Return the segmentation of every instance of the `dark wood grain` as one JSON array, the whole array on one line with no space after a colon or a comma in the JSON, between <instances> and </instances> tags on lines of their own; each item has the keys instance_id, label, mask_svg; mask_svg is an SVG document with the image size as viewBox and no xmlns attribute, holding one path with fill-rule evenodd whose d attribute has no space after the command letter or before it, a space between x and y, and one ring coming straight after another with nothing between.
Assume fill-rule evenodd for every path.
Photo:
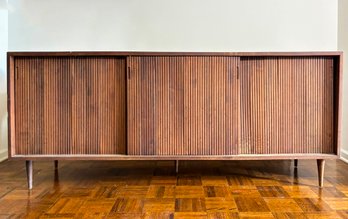
<instances>
[{"instance_id":1,"label":"dark wood grain","mask_svg":"<svg viewBox=\"0 0 348 219\"><path fill-rule=\"evenodd\" d=\"M125 59L108 57L81 57L77 58L63 57L15 57L15 64L14 95L15 107L15 132L17 143L15 147L15 155L33 155L37 154L56 155L83 154L125 154L126 148L126 120L125 77Z\"/></svg>"},{"instance_id":2,"label":"dark wood grain","mask_svg":"<svg viewBox=\"0 0 348 219\"><path fill-rule=\"evenodd\" d=\"M273 154L296 153L324 153L328 154L335 153L334 134L334 73L333 66L334 62L333 58L325 57L280 57L254 57L248 58L241 59L241 94L242 140L241 145L243 145L242 153L247 154Z\"/></svg>"},{"instance_id":3,"label":"dark wood grain","mask_svg":"<svg viewBox=\"0 0 348 219\"><path fill-rule=\"evenodd\" d=\"M154 160L217 159L233 160L252 159L332 159L338 157L341 131L342 59L342 52L280 52L242 53L224 52L220 53L142 52L8 52L9 158L28 160L85 159L125 160L144 159Z\"/></svg>"},{"instance_id":4,"label":"dark wood grain","mask_svg":"<svg viewBox=\"0 0 348 219\"><path fill-rule=\"evenodd\" d=\"M238 153L239 137L239 85L237 75L239 58L229 57L163 57L131 56L130 65L131 76L128 80L128 111L128 155L229 155Z\"/></svg>"}]
</instances>

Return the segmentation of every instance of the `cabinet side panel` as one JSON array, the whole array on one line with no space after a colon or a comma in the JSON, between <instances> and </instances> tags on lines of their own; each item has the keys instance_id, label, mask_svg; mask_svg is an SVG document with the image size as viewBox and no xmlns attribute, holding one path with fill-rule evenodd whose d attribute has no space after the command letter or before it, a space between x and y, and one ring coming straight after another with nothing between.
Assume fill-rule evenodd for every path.
<instances>
[{"instance_id":1,"label":"cabinet side panel","mask_svg":"<svg viewBox=\"0 0 348 219\"><path fill-rule=\"evenodd\" d=\"M339 118L334 116L335 114L335 110L338 106L334 107L334 104L338 104L335 100L334 102L335 97L336 83L335 78L338 80L339 72L337 72L337 76L335 77L335 59L325 58L322 63L324 71L322 82L323 87L322 92L323 95L321 100L323 105L322 114L323 112L322 119L322 135L323 143L322 147L323 153L339 153L335 147L338 145L334 142L337 142L337 135L334 133L339 131L333 126L338 123L334 122Z\"/></svg>"},{"instance_id":2,"label":"cabinet side panel","mask_svg":"<svg viewBox=\"0 0 348 219\"><path fill-rule=\"evenodd\" d=\"M246 57L241 59L241 95L242 137L241 148L243 154L268 154L291 153L334 153L333 142L333 110L334 106L333 97L333 58L329 57Z\"/></svg>"}]
</instances>

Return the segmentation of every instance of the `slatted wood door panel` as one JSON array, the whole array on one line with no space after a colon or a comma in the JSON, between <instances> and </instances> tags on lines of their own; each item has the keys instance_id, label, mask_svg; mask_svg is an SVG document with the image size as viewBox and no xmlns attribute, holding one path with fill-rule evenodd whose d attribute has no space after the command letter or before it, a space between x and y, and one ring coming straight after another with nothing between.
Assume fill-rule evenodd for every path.
<instances>
[{"instance_id":1,"label":"slatted wood door panel","mask_svg":"<svg viewBox=\"0 0 348 219\"><path fill-rule=\"evenodd\" d=\"M133 56L129 58L130 72L128 82L128 154L133 155L214 155L237 154L240 134L238 127L239 121L239 93L238 68L239 58L233 57L189 56L163 56L157 57Z\"/></svg>"},{"instance_id":2,"label":"slatted wood door panel","mask_svg":"<svg viewBox=\"0 0 348 219\"><path fill-rule=\"evenodd\" d=\"M42 154L47 155L92 154L124 154L126 147L126 102L125 59L114 57L15 57L16 72L15 77L15 135L16 141L15 154L20 155Z\"/></svg>"},{"instance_id":3,"label":"slatted wood door panel","mask_svg":"<svg viewBox=\"0 0 348 219\"><path fill-rule=\"evenodd\" d=\"M321 153L334 154L334 102L334 59L329 57L244 57L241 60L241 128L242 132L241 137L241 153L246 154L275 154L298 153Z\"/></svg>"}]
</instances>

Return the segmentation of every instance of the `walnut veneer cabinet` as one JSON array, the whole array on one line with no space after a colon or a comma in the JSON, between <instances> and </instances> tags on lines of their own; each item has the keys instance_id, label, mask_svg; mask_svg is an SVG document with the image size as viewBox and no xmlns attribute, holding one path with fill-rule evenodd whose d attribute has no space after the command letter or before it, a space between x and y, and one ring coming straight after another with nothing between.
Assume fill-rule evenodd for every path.
<instances>
[{"instance_id":1,"label":"walnut veneer cabinet","mask_svg":"<svg viewBox=\"0 0 348 219\"><path fill-rule=\"evenodd\" d=\"M175 160L177 166L179 160L220 160L295 159L313 159L317 159L320 187L323 182L324 159L339 158L342 79L342 52L246 53L200 53L122 52L8 52L8 59L9 158L26 160L29 188L32 188L32 160L56 160L73 160Z\"/></svg>"}]
</instances>

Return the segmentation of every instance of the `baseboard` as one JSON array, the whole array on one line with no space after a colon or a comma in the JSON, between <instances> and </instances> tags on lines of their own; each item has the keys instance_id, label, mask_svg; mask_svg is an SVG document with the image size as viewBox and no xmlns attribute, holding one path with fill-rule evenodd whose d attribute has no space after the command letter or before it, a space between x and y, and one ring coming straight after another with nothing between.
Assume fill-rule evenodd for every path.
<instances>
[{"instance_id":1,"label":"baseboard","mask_svg":"<svg viewBox=\"0 0 348 219\"><path fill-rule=\"evenodd\" d=\"M345 162L348 163L348 151L343 149L341 151L341 155L340 159Z\"/></svg>"},{"instance_id":2,"label":"baseboard","mask_svg":"<svg viewBox=\"0 0 348 219\"><path fill-rule=\"evenodd\" d=\"M8 151L6 150L2 150L0 153L0 162L1 162L7 159L8 157Z\"/></svg>"}]
</instances>

